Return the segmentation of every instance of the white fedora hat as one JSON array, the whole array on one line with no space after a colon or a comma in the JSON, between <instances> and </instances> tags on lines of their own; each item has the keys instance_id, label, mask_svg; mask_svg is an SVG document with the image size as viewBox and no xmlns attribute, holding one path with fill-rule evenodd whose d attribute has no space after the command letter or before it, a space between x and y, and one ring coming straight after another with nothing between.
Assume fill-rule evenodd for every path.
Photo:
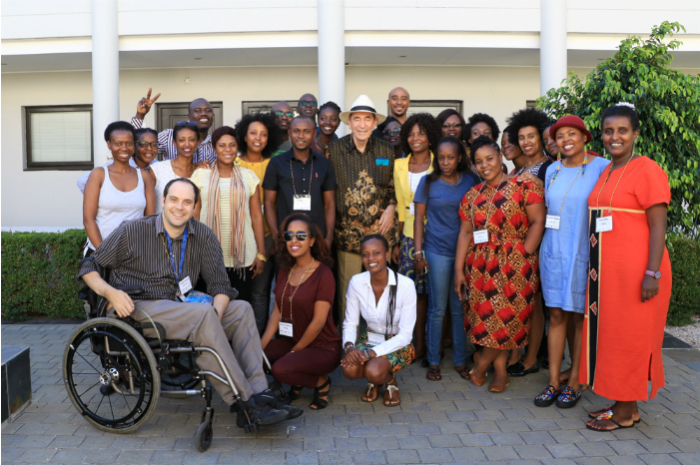
<instances>
[{"instance_id":1,"label":"white fedora hat","mask_svg":"<svg viewBox=\"0 0 700 465\"><path fill-rule=\"evenodd\" d=\"M375 114L378 120L376 124L381 124L386 120L386 116L378 113L375 109L373 103L369 97L365 95L360 95L353 104L350 110L340 113L340 118L343 123L348 124L349 118L351 113L358 112L366 112Z\"/></svg>"}]
</instances>

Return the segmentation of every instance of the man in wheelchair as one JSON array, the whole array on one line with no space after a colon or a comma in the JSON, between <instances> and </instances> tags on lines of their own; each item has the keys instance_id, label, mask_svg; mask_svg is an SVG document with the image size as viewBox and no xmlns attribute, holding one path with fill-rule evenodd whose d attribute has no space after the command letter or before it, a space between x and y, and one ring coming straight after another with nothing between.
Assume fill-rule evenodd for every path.
<instances>
[{"instance_id":1,"label":"man in wheelchair","mask_svg":"<svg viewBox=\"0 0 700 465\"><path fill-rule=\"evenodd\" d=\"M107 299L111 311L121 318L129 317L141 323L153 322L164 328L167 338L186 340L197 346L207 346L217 353L229 373L223 373L216 355L205 351L198 355L196 362L200 370L213 372L222 379L231 379L240 396L240 402L230 386L210 376L209 380L227 404L238 413L238 425L243 426L250 421L258 426L266 426L299 416L304 412L297 407L285 405L269 388L263 368L263 352L252 309L249 303L235 299L238 293L230 284L225 268L220 244L213 232L205 225L192 218L200 190L188 179L181 178L169 181L164 190L162 213L124 223L105 239L88 260L84 260L78 276L97 294ZM187 294L195 285L200 274L206 283L208 293L214 297L211 304L188 301ZM140 287L144 292L131 296L118 288ZM100 267L111 270L108 283L100 276Z\"/></svg>"}]
</instances>

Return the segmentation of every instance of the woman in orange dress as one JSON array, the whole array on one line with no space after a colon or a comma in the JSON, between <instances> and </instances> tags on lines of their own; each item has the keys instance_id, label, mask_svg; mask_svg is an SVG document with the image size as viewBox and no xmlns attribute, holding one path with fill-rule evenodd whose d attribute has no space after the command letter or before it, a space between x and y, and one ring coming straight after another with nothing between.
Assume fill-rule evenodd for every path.
<instances>
[{"instance_id":1,"label":"woman in orange dress","mask_svg":"<svg viewBox=\"0 0 700 465\"><path fill-rule=\"evenodd\" d=\"M653 160L634 154L634 143L639 134L639 118L633 106L625 103L609 107L602 116L602 137L605 148L612 157L610 168L603 171L588 200L590 215L589 231L590 253L587 305L583 331L583 343L579 376L580 383L588 383L597 395L616 400L615 404L590 414L592 419L586 427L599 432L633 427L640 419L636 401L652 399L665 383L661 350L672 285L671 263L665 245L668 206L671 196L667 175ZM652 382L651 397L648 393L648 381Z\"/></svg>"},{"instance_id":2,"label":"woman in orange dress","mask_svg":"<svg viewBox=\"0 0 700 465\"><path fill-rule=\"evenodd\" d=\"M484 384L489 366L494 363L495 375L487 390L496 393L503 392L509 381L506 368L509 349L518 349L528 344L531 318L539 283L537 250L544 232L545 212L543 187L506 175L501 169L502 157L498 144L486 136L480 136L471 145L471 158L484 182L473 187L464 196L459 212L461 220L455 263L455 292L463 299L467 288L468 300L464 303L467 314L465 326L472 342L485 348L468 377L477 387Z\"/></svg>"}]
</instances>

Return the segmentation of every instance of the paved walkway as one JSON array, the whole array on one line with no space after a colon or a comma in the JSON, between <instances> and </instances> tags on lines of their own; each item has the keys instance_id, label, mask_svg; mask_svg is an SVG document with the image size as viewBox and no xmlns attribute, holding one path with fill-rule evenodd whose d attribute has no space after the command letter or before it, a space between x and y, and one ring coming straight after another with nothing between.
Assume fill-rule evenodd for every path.
<instances>
[{"instance_id":1,"label":"paved walkway","mask_svg":"<svg viewBox=\"0 0 700 465\"><path fill-rule=\"evenodd\" d=\"M193 438L204 402L196 398L177 400L161 398L155 415L148 424L132 435L106 434L92 427L77 413L67 397L61 378L61 363L65 344L75 325L2 325L2 345L31 345L33 402L23 414L2 428L2 463L107 463L130 464L393 464L430 463L533 464L581 465L616 464L700 464L700 375L699 352L680 349L665 351L666 386L652 402L639 404L643 420L636 428L601 434L585 429L586 411L606 405L606 400L587 392L574 410L534 407L532 400L546 384L546 372L512 380L506 392L497 396L464 381L453 371L451 362L443 362L443 381L427 382L424 370L415 364L399 373L403 404L396 408L386 408L379 401L369 405L358 398L363 384L348 382L335 373L330 406L321 412L307 411L300 418L249 436L237 428L225 405L218 400L213 445L207 453L197 452ZM299 402L306 407L311 399L307 389Z\"/></svg>"}]
</instances>

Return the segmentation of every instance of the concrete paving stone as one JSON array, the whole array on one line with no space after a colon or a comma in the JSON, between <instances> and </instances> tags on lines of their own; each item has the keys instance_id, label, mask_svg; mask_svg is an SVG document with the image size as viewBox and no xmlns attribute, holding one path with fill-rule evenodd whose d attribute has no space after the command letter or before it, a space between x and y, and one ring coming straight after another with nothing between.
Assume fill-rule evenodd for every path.
<instances>
[{"instance_id":1,"label":"concrete paving stone","mask_svg":"<svg viewBox=\"0 0 700 465\"><path fill-rule=\"evenodd\" d=\"M632 455L627 455L625 456L618 456L608 457L608 460L614 465L645 465L643 461L636 456Z\"/></svg>"},{"instance_id":2,"label":"concrete paving stone","mask_svg":"<svg viewBox=\"0 0 700 465\"><path fill-rule=\"evenodd\" d=\"M577 465L575 461L571 459L567 458L556 458L552 459L543 459L539 462L543 465ZM516 465L518 464L513 464Z\"/></svg>"},{"instance_id":3,"label":"concrete paving stone","mask_svg":"<svg viewBox=\"0 0 700 465\"><path fill-rule=\"evenodd\" d=\"M642 439L637 441L639 444L652 454L667 454L680 452L681 451L667 440L663 439Z\"/></svg>"},{"instance_id":4,"label":"concrete paving stone","mask_svg":"<svg viewBox=\"0 0 700 465\"><path fill-rule=\"evenodd\" d=\"M459 410L468 411L472 411L483 410L484 408L480 401L477 399L468 399L461 401L454 401L455 407Z\"/></svg>"},{"instance_id":5,"label":"concrete paving stone","mask_svg":"<svg viewBox=\"0 0 700 465\"><path fill-rule=\"evenodd\" d=\"M686 413L674 413L670 414L666 414L663 416L675 425L694 426L698 424L698 418L692 414Z\"/></svg>"},{"instance_id":6,"label":"concrete paving stone","mask_svg":"<svg viewBox=\"0 0 700 465\"><path fill-rule=\"evenodd\" d=\"M432 409L429 407L427 402L420 402L410 403L406 402L401 404L400 409L404 412L428 412ZM449 410L454 408L454 404L451 402L446 402L438 403L436 400L436 408L432 410L439 411L439 404L443 404L446 406L444 408Z\"/></svg>"},{"instance_id":7,"label":"concrete paving stone","mask_svg":"<svg viewBox=\"0 0 700 465\"><path fill-rule=\"evenodd\" d=\"M21 413L13 422L22 423L42 423L44 419L45 419L50 415L47 413Z\"/></svg>"},{"instance_id":8,"label":"concrete paving stone","mask_svg":"<svg viewBox=\"0 0 700 465\"><path fill-rule=\"evenodd\" d=\"M290 430L290 436L297 437L319 437L319 433L320 427L318 426L300 426L302 427L297 427L293 430ZM239 430L238 428L235 429Z\"/></svg>"},{"instance_id":9,"label":"concrete paving stone","mask_svg":"<svg viewBox=\"0 0 700 465\"><path fill-rule=\"evenodd\" d=\"M531 432L524 432L518 433L525 442L527 444L556 444L557 442L548 432L542 431L533 431Z\"/></svg>"},{"instance_id":10,"label":"concrete paving stone","mask_svg":"<svg viewBox=\"0 0 700 465\"><path fill-rule=\"evenodd\" d=\"M420 423L420 417L415 413L396 412L394 413L390 413L389 415L393 424L412 423Z\"/></svg>"},{"instance_id":11,"label":"concrete paving stone","mask_svg":"<svg viewBox=\"0 0 700 465\"><path fill-rule=\"evenodd\" d=\"M670 432L677 436L681 438L700 438L700 428L687 425L681 426L677 425L667 427ZM697 423L700 424L700 418Z\"/></svg>"},{"instance_id":12,"label":"concrete paving stone","mask_svg":"<svg viewBox=\"0 0 700 465\"><path fill-rule=\"evenodd\" d=\"M116 435L106 435L104 436L92 436L84 437L84 439L78 448L91 450L100 449L105 449L109 448L116 439Z\"/></svg>"},{"instance_id":13,"label":"concrete paving stone","mask_svg":"<svg viewBox=\"0 0 700 465\"><path fill-rule=\"evenodd\" d=\"M20 462L41 463L45 463L49 462L52 458L58 451L57 449L37 449L31 448L33 449L27 449L14 461Z\"/></svg>"},{"instance_id":14,"label":"concrete paving stone","mask_svg":"<svg viewBox=\"0 0 700 465\"><path fill-rule=\"evenodd\" d=\"M428 449L421 449L417 450L417 451L422 463L436 463L455 462L449 450L447 449L434 449L430 448Z\"/></svg>"},{"instance_id":15,"label":"concrete paving stone","mask_svg":"<svg viewBox=\"0 0 700 465\"><path fill-rule=\"evenodd\" d=\"M318 465L319 462L318 457L318 453L314 451L302 451L300 452L286 452L285 457L285 465Z\"/></svg>"},{"instance_id":16,"label":"concrete paving stone","mask_svg":"<svg viewBox=\"0 0 700 465\"><path fill-rule=\"evenodd\" d=\"M276 438L272 440L271 447L271 451L303 451L303 438Z\"/></svg>"},{"instance_id":17,"label":"concrete paving stone","mask_svg":"<svg viewBox=\"0 0 700 465\"><path fill-rule=\"evenodd\" d=\"M557 443L562 444L573 444L579 442L584 442L587 440L582 436L579 431L575 430L559 430L547 431L554 439Z\"/></svg>"},{"instance_id":18,"label":"concrete paving stone","mask_svg":"<svg viewBox=\"0 0 700 465\"><path fill-rule=\"evenodd\" d=\"M605 442L589 442L585 443L581 443L576 446L583 452L585 456L590 457L601 457L612 456L616 455L615 451Z\"/></svg>"},{"instance_id":19,"label":"concrete paving stone","mask_svg":"<svg viewBox=\"0 0 700 465\"><path fill-rule=\"evenodd\" d=\"M379 436L406 436L410 434L409 429L409 424L392 424L390 425L383 425L379 426Z\"/></svg>"},{"instance_id":20,"label":"concrete paving stone","mask_svg":"<svg viewBox=\"0 0 700 465\"><path fill-rule=\"evenodd\" d=\"M11 447L7 447L3 444L0 455L1 459L0 462L8 463L9 462L15 460L27 450L23 448Z\"/></svg>"},{"instance_id":21,"label":"concrete paving stone","mask_svg":"<svg viewBox=\"0 0 700 465\"><path fill-rule=\"evenodd\" d=\"M522 459L536 459L538 460L548 458L553 458L552 454L542 445L514 445L513 448L520 457Z\"/></svg>"},{"instance_id":22,"label":"concrete paving stone","mask_svg":"<svg viewBox=\"0 0 700 465\"><path fill-rule=\"evenodd\" d=\"M360 414L354 415L333 415L333 421L334 425L343 426L355 426L362 425L362 418Z\"/></svg>"},{"instance_id":23,"label":"concrete paving stone","mask_svg":"<svg viewBox=\"0 0 700 465\"><path fill-rule=\"evenodd\" d=\"M353 451L352 454L353 463L360 464L383 464L387 463L386 457L384 452L379 450L371 450L367 451Z\"/></svg>"},{"instance_id":24,"label":"concrete paving stone","mask_svg":"<svg viewBox=\"0 0 700 465\"><path fill-rule=\"evenodd\" d=\"M535 431L543 431L558 430L560 429L553 419L547 419L536 418L534 419L527 419L523 420L530 430Z\"/></svg>"},{"instance_id":25,"label":"concrete paving stone","mask_svg":"<svg viewBox=\"0 0 700 465\"><path fill-rule=\"evenodd\" d=\"M669 441L683 453L700 453L700 441L696 439L692 438L688 438L684 439L670 439Z\"/></svg>"},{"instance_id":26,"label":"concrete paving stone","mask_svg":"<svg viewBox=\"0 0 700 465\"><path fill-rule=\"evenodd\" d=\"M391 419L387 413L382 413L378 414L361 414L362 419L362 423L366 425L369 424L382 425L386 425L391 424Z\"/></svg>"},{"instance_id":27,"label":"concrete paving stone","mask_svg":"<svg viewBox=\"0 0 700 465\"><path fill-rule=\"evenodd\" d=\"M562 415L557 408L549 407L551 408L541 408L533 406L529 409L533 416L538 419L553 419L562 418Z\"/></svg>"},{"instance_id":28,"label":"concrete paving stone","mask_svg":"<svg viewBox=\"0 0 700 465\"><path fill-rule=\"evenodd\" d=\"M459 401L464 400L463 392L459 390L453 391L439 391L432 393L436 396L439 401Z\"/></svg>"},{"instance_id":29,"label":"concrete paving stone","mask_svg":"<svg viewBox=\"0 0 700 465\"><path fill-rule=\"evenodd\" d=\"M73 425L63 424L65 425L57 424L51 424L43 434L60 436L63 435L74 435L77 430L79 429L79 425Z\"/></svg>"},{"instance_id":30,"label":"concrete paving stone","mask_svg":"<svg viewBox=\"0 0 700 465\"><path fill-rule=\"evenodd\" d=\"M446 413L450 422L460 422L475 421L477 420L476 415L473 411L451 411Z\"/></svg>"},{"instance_id":31,"label":"concrete paving stone","mask_svg":"<svg viewBox=\"0 0 700 465\"><path fill-rule=\"evenodd\" d=\"M155 451L145 450L123 450L116 463L119 464L131 464L129 465L148 464Z\"/></svg>"},{"instance_id":32,"label":"concrete paving stone","mask_svg":"<svg viewBox=\"0 0 700 465\"><path fill-rule=\"evenodd\" d=\"M400 464L421 463L421 459L420 459L416 450L409 450L403 449L401 450L387 450L386 453L387 463L392 464Z\"/></svg>"},{"instance_id":33,"label":"concrete paving stone","mask_svg":"<svg viewBox=\"0 0 700 465\"><path fill-rule=\"evenodd\" d=\"M440 434L440 429L437 423L422 423L418 424L409 424L408 428L411 435L429 435Z\"/></svg>"},{"instance_id":34,"label":"concrete paving stone","mask_svg":"<svg viewBox=\"0 0 700 465\"><path fill-rule=\"evenodd\" d=\"M575 457L579 457L584 456L584 453L577 447L575 443L571 443L567 444L548 444L544 446L554 458Z\"/></svg>"},{"instance_id":35,"label":"concrete paving stone","mask_svg":"<svg viewBox=\"0 0 700 465\"><path fill-rule=\"evenodd\" d=\"M367 446L369 450L378 450L401 449L397 438L389 436L387 437L370 437L366 438Z\"/></svg>"},{"instance_id":36,"label":"concrete paving stone","mask_svg":"<svg viewBox=\"0 0 700 465\"><path fill-rule=\"evenodd\" d=\"M418 412L419 417L421 422L426 423L440 423L449 421L446 411L432 411L428 412Z\"/></svg>"},{"instance_id":37,"label":"concrete paving stone","mask_svg":"<svg viewBox=\"0 0 700 465\"><path fill-rule=\"evenodd\" d=\"M486 409L482 410L478 410L474 411L478 420L489 420L501 422L502 421L506 421L505 418L501 412L497 410L489 410Z\"/></svg>"},{"instance_id":38,"label":"concrete paving stone","mask_svg":"<svg viewBox=\"0 0 700 465\"><path fill-rule=\"evenodd\" d=\"M533 419L534 415L530 411L529 409L525 408L508 408L510 409L503 408L501 411L505 418L511 420Z\"/></svg>"},{"instance_id":39,"label":"concrete paving stone","mask_svg":"<svg viewBox=\"0 0 700 465\"><path fill-rule=\"evenodd\" d=\"M668 403L664 403L664 406L674 413L698 413L698 409L692 407L689 402L679 403L670 402Z\"/></svg>"},{"instance_id":40,"label":"concrete paving stone","mask_svg":"<svg viewBox=\"0 0 700 465\"><path fill-rule=\"evenodd\" d=\"M115 439L110 448L115 449L127 449L131 450L140 449L147 439L143 438L128 436L120 436Z\"/></svg>"},{"instance_id":41,"label":"concrete paving stone","mask_svg":"<svg viewBox=\"0 0 700 465\"><path fill-rule=\"evenodd\" d=\"M79 464L83 462L88 456L89 452L85 450L75 449L59 449L57 453L52 457L51 462L54 463L72 464L76 463Z\"/></svg>"},{"instance_id":42,"label":"concrete paving stone","mask_svg":"<svg viewBox=\"0 0 700 465\"><path fill-rule=\"evenodd\" d=\"M530 427L529 427L525 421L521 420L503 420L497 422L498 426L502 432L506 433L513 432L524 432L531 431Z\"/></svg>"},{"instance_id":43,"label":"concrete paving stone","mask_svg":"<svg viewBox=\"0 0 700 465\"><path fill-rule=\"evenodd\" d=\"M46 436L32 435L28 435L21 441L17 445L18 447L31 448L44 448L48 446L57 436Z\"/></svg>"},{"instance_id":44,"label":"concrete paving stone","mask_svg":"<svg viewBox=\"0 0 700 465\"><path fill-rule=\"evenodd\" d=\"M611 439L607 433L603 433L587 429L580 429L579 432L585 438L587 442L603 442Z\"/></svg>"},{"instance_id":45,"label":"concrete paving stone","mask_svg":"<svg viewBox=\"0 0 700 465\"><path fill-rule=\"evenodd\" d=\"M441 434L461 434L468 433L469 429L465 422L444 422L438 424Z\"/></svg>"},{"instance_id":46,"label":"concrete paving stone","mask_svg":"<svg viewBox=\"0 0 700 465\"><path fill-rule=\"evenodd\" d=\"M637 455L645 453L646 451L637 441L633 440L613 440L611 441L607 441L607 444L619 455Z\"/></svg>"},{"instance_id":47,"label":"concrete paving stone","mask_svg":"<svg viewBox=\"0 0 700 465\"><path fill-rule=\"evenodd\" d=\"M189 451L184 457L183 461L183 465L209 465L218 463L218 461L220 454L219 452L208 451L204 453L201 453L197 451ZM249 462L236 462L239 463L251 463Z\"/></svg>"},{"instance_id":48,"label":"concrete paving stone","mask_svg":"<svg viewBox=\"0 0 700 465\"><path fill-rule=\"evenodd\" d=\"M325 450L334 450L335 446L334 439L330 437L325 437L321 438L304 438L304 450L314 450L318 451Z\"/></svg>"},{"instance_id":49,"label":"concrete paving stone","mask_svg":"<svg viewBox=\"0 0 700 465\"><path fill-rule=\"evenodd\" d=\"M404 437L397 437L398 442L401 449L423 449L431 447L427 436L406 436Z\"/></svg>"},{"instance_id":50,"label":"concrete paving stone","mask_svg":"<svg viewBox=\"0 0 700 465\"><path fill-rule=\"evenodd\" d=\"M141 449L152 450L173 450L176 440L175 438L157 437L159 438L148 438L141 447Z\"/></svg>"},{"instance_id":51,"label":"concrete paving stone","mask_svg":"<svg viewBox=\"0 0 700 465\"><path fill-rule=\"evenodd\" d=\"M315 415L303 415L304 421L304 426L318 426L333 425L333 416Z\"/></svg>"},{"instance_id":52,"label":"concrete paving stone","mask_svg":"<svg viewBox=\"0 0 700 465\"><path fill-rule=\"evenodd\" d=\"M112 464L116 463L123 450L103 449L98 450L87 450L88 454L84 462L99 464Z\"/></svg>"},{"instance_id":53,"label":"concrete paving stone","mask_svg":"<svg viewBox=\"0 0 700 465\"><path fill-rule=\"evenodd\" d=\"M435 392L425 392L419 391L421 392L413 392L409 394L409 396L412 402L438 402L438 397Z\"/></svg>"},{"instance_id":54,"label":"concrete paving stone","mask_svg":"<svg viewBox=\"0 0 700 465\"><path fill-rule=\"evenodd\" d=\"M175 465L182 464L185 456L181 451L163 450L158 450L153 453L150 460L150 464L170 464Z\"/></svg>"},{"instance_id":55,"label":"concrete paving stone","mask_svg":"<svg viewBox=\"0 0 700 465\"><path fill-rule=\"evenodd\" d=\"M460 447L458 448L450 448L449 450L456 464L466 464L483 463L487 458L483 451L481 447Z\"/></svg>"},{"instance_id":56,"label":"concrete paving stone","mask_svg":"<svg viewBox=\"0 0 700 465\"><path fill-rule=\"evenodd\" d=\"M443 448L460 447L463 445L458 435L432 435L428 436L428 440L433 448Z\"/></svg>"},{"instance_id":57,"label":"concrete paving stone","mask_svg":"<svg viewBox=\"0 0 700 465\"><path fill-rule=\"evenodd\" d=\"M492 433L488 435L492 442L496 445L523 445L526 443L519 434L515 433Z\"/></svg>"},{"instance_id":58,"label":"concrete paving stone","mask_svg":"<svg viewBox=\"0 0 700 465\"><path fill-rule=\"evenodd\" d=\"M20 442L26 437L18 434L12 435L7 434L2 436L2 447L11 447L16 445Z\"/></svg>"},{"instance_id":59,"label":"concrete paving stone","mask_svg":"<svg viewBox=\"0 0 700 465\"><path fill-rule=\"evenodd\" d=\"M649 454L637 456L647 465L677 465L680 463L674 458L668 454Z\"/></svg>"},{"instance_id":60,"label":"concrete paving stone","mask_svg":"<svg viewBox=\"0 0 700 465\"><path fill-rule=\"evenodd\" d=\"M54 440L50 443L48 447L61 448L78 448L85 439L85 437L77 436L56 436Z\"/></svg>"},{"instance_id":61,"label":"concrete paving stone","mask_svg":"<svg viewBox=\"0 0 700 465\"><path fill-rule=\"evenodd\" d=\"M648 439L646 435L645 435L640 431L636 428L620 428L612 431L612 435L617 439L622 440L637 440Z\"/></svg>"},{"instance_id":62,"label":"concrete paving stone","mask_svg":"<svg viewBox=\"0 0 700 465\"><path fill-rule=\"evenodd\" d=\"M490 447L481 447L482 451L485 455L489 461L502 460L514 460L519 458L518 454L514 451L514 446L492 446Z\"/></svg>"},{"instance_id":63,"label":"concrete paving stone","mask_svg":"<svg viewBox=\"0 0 700 465\"><path fill-rule=\"evenodd\" d=\"M672 454L673 458L683 465L700 465L700 454L690 453L678 453L676 454Z\"/></svg>"},{"instance_id":64,"label":"concrete paving stone","mask_svg":"<svg viewBox=\"0 0 700 465\"><path fill-rule=\"evenodd\" d=\"M367 450L367 444L365 438L335 438L335 449L340 450Z\"/></svg>"},{"instance_id":65,"label":"concrete paving stone","mask_svg":"<svg viewBox=\"0 0 700 465\"><path fill-rule=\"evenodd\" d=\"M335 425L331 426L319 427L319 437L349 437L349 426L343 426Z\"/></svg>"},{"instance_id":66,"label":"concrete paving stone","mask_svg":"<svg viewBox=\"0 0 700 465\"><path fill-rule=\"evenodd\" d=\"M470 434L459 434L458 436L462 442L463 446L471 447L490 446L494 444L489 434L483 433L474 433Z\"/></svg>"},{"instance_id":67,"label":"concrete paving stone","mask_svg":"<svg viewBox=\"0 0 700 465\"><path fill-rule=\"evenodd\" d=\"M3 435L8 434L12 434L16 433L19 429L26 425L22 423L14 423L6 422L6 423L2 425L2 433Z\"/></svg>"},{"instance_id":68,"label":"concrete paving stone","mask_svg":"<svg viewBox=\"0 0 700 465\"><path fill-rule=\"evenodd\" d=\"M319 454L319 463L322 465L343 465L352 463L352 456L351 452L347 451L320 451Z\"/></svg>"},{"instance_id":69,"label":"concrete paving stone","mask_svg":"<svg viewBox=\"0 0 700 465\"><path fill-rule=\"evenodd\" d=\"M586 457L584 458L577 458L573 459L577 465L610 465L611 462L605 457Z\"/></svg>"},{"instance_id":70,"label":"concrete paving stone","mask_svg":"<svg viewBox=\"0 0 700 465\"><path fill-rule=\"evenodd\" d=\"M475 421L471 421L467 422L467 425L472 433L496 433L501 432L497 425L496 421L486 420L479 420Z\"/></svg>"}]
</instances>

